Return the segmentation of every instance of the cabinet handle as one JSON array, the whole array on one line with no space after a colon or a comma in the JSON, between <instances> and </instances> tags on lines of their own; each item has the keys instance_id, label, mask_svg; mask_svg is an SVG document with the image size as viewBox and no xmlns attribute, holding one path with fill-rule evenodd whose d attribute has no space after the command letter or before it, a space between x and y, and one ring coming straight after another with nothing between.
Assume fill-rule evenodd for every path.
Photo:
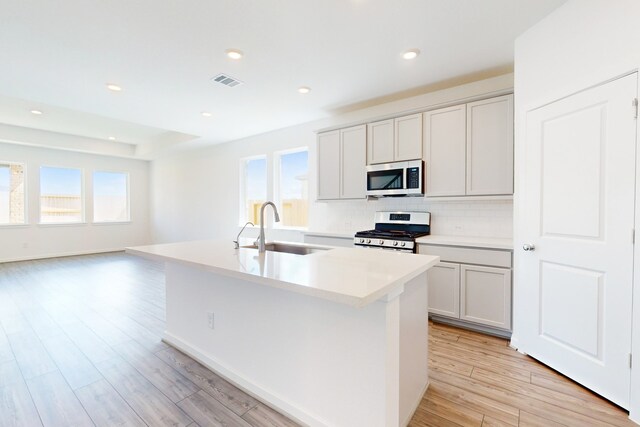
<instances>
[{"instance_id":1,"label":"cabinet handle","mask_svg":"<svg viewBox=\"0 0 640 427\"><path fill-rule=\"evenodd\" d=\"M524 244L523 246L523 250L526 251L533 251L535 250L535 246L532 244Z\"/></svg>"}]
</instances>

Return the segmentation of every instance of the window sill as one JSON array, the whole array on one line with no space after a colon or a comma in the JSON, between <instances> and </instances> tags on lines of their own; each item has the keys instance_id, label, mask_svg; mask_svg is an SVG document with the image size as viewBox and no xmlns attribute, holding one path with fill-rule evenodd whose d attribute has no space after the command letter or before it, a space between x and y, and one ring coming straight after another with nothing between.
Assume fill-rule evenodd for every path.
<instances>
[{"instance_id":1,"label":"window sill","mask_svg":"<svg viewBox=\"0 0 640 427\"><path fill-rule=\"evenodd\" d=\"M60 226L64 227L79 226L85 226L89 224L86 222L69 222L67 223L38 223L38 226L43 227L60 227Z\"/></svg>"},{"instance_id":2,"label":"window sill","mask_svg":"<svg viewBox=\"0 0 640 427\"><path fill-rule=\"evenodd\" d=\"M27 228L31 224L25 223L22 224L0 224L0 229L21 228Z\"/></svg>"},{"instance_id":3,"label":"window sill","mask_svg":"<svg viewBox=\"0 0 640 427\"><path fill-rule=\"evenodd\" d=\"M128 225L132 223L132 221L130 220L128 221L106 221L94 222L90 224L100 226L107 225L105 226L114 225Z\"/></svg>"}]
</instances>

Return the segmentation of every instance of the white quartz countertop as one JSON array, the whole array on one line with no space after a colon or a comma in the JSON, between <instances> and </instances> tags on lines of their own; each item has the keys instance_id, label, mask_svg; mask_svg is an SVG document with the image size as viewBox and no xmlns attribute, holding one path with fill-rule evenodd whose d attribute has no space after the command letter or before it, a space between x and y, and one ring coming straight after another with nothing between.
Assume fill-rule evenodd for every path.
<instances>
[{"instance_id":1,"label":"white quartz countertop","mask_svg":"<svg viewBox=\"0 0 640 427\"><path fill-rule=\"evenodd\" d=\"M370 250L358 248L335 248L306 255L299 255L269 251L260 254L257 249L247 248L234 249L232 241L205 240L133 247L127 248L126 252L156 260L174 262L263 285L274 287L357 307L362 307L387 295L402 290L402 285L427 270L438 262L439 257L378 250ZM317 247L317 245L308 245L298 243L294 245Z\"/></svg>"},{"instance_id":2,"label":"white quartz countertop","mask_svg":"<svg viewBox=\"0 0 640 427\"><path fill-rule=\"evenodd\" d=\"M450 246L456 246L473 247L493 249L513 250L513 240L506 238L471 237L465 236L454 236L434 235L429 235L416 239L417 244L443 245Z\"/></svg>"}]
</instances>

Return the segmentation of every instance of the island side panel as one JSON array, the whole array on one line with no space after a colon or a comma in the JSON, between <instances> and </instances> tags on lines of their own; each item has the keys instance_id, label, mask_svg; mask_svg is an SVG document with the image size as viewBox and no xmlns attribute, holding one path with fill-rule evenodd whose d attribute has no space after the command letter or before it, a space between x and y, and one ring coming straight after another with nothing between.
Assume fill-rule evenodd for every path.
<instances>
[{"instance_id":1,"label":"island side panel","mask_svg":"<svg viewBox=\"0 0 640 427\"><path fill-rule=\"evenodd\" d=\"M396 335L396 343L402 342L398 329L389 332L388 324L401 324L399 319L389 320L389 316L398 316L398 310L391 309L398 299L387 302L378 301L359 309L329 301L227 277L174 263L166 262L167 306L167 327L165 338L169 343L191 355L251 393L298 420L313 426L388 426L386 419L390 410L399 420L398 404L393 408L388 407L387 385L389 369L398 369L397 363L388 364L389 334ZM214 330L208 327L207 312L214 312ZM426 354L422 359L426 366Z\"/></svg>"},{"instance_id":2,"label":"island side panel","mask_svg":"<svg viewBox=\"0 0 640 427\"><path fill-rule=\"evenodd\" d=\"M427 389L429 383L428 376L428 308L427 273L425 272L405 284L405 290L399 297L400 314L399 323L399 357L400 361L399 372L399 421L401 426L405 426L409 423L423 396Z\"/></svg>"}]
</instances>

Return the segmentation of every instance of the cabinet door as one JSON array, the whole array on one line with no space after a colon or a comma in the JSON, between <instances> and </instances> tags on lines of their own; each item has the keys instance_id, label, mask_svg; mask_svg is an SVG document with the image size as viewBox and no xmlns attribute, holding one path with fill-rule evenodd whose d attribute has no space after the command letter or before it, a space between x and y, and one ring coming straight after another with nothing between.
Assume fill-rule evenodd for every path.
<instances>
[{"instance_id":1,"label":"cabinet door","mask_svg":"<svg viewBox=\"0 0 640 427\"><path fill-rule=\"evenodd\" d=\"M388 120L367 124L367 164L373 164L390 162L394 161L394 122L393 118Z\"/></svg>"},{"instance_id":2,"label":"cabinet door","mask_svg":"<svg viewBox=\"0 0 640 427\"><path fill-rule=\"evenodd\" d=\"M366 182L366 135L367 127L364 125L354 127L341 130L341 174L340 197L344 199L350 199L365 198Z\"/></svg>"},{"instance_id":3,"label":"cabinet door","mask_svg":"<svg viewBox=\"0 0 640 427\"><path fill-rule=\"evenodd\" d=\"M422 128L422 114L415 114L408 116L402 117L395 119L394 123L395 131L395 146L394 161L400 161L422 159L422 139L423 135Z\"/></svg>"},{"instance_id":4,"label":"cabinet door","mask_svg":"<svg viewBox=\"0 0 640 427\"><path fill-rule=\"evenodd\" d=\"M460 318L460 264L443 262L440 262L428 270L428 307L429 313L455 318Z\"/></svg>"},{"instance_id":5,"label":"cabinet door","mask_svg":"<svg viewBox=\"0 0 640 427\"><path fill-rule=\"evenodd\" d=\"M513 95L508 95L467 104L467 195L490 195L513 194Z\"/></svg>"},{"instance_id":6,"label":"cabinet door","mask_svg":"<svg viewBox=\"0 0 640 427\"><path fill-rule=\"evenodd\" d=\"M431 111L424 113L424 122L426 174L426 196L454 196L465 195L466 153L466 105L457 106Z\"/></svg>"},{"instance_id":7,"label":"cabinet door","mask_svg":"<svg viewBox=\"0 0 640 427\"><path fill-rule=\"evenodd\" d=\"M340 195L340 131L333 131L324 133L318 135L317 141L318 163L318 190L317 199L322 200L339 199Z\"/></svg>"},{"instance_id":8,"label":"cabinet door","mask_svg":"<svg viewBox=\"0 0 640 427\"><path fill-rule=\"evenodd\" d=\"M508 330L511 329L511 269L476 266L462 264L460 278L460 319Z\"/></svg>"}]
</instances>

